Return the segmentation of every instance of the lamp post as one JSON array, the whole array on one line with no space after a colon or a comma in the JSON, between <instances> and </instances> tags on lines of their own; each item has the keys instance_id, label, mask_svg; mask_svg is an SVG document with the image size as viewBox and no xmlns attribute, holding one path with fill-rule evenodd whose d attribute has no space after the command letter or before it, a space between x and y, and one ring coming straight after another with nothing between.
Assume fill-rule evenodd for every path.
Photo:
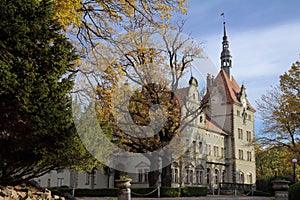
<instances>
[{"instance_id":1,"label":"lamp post","mask_svg":"<svg viewBox=\"0 0 300 200\"><path fill-rule=\"evenodd\" d=\"M277 177L278 169L276 168L274 169L275 177L276 179Z\"/></svg>"},{"instance_id":2,"label":"lamp post","mask_svg":"<svg viewBox=\"0 0 300 200\"><path fill-rule=\"evenodd\" d=\"M293 165L293 182L296 183L296 167L297 159L293 158L295 159L292 159Z\"/></svg>"}]
</instances>

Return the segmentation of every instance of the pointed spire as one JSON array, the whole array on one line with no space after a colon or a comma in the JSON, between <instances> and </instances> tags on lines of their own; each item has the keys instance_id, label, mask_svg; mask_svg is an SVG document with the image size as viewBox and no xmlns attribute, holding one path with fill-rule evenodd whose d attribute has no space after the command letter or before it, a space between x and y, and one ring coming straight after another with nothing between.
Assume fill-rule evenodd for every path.
<instances>
[{"instance_id":1,"label":"pointed spire","mask_svg":"<svg viewBox=\"0 0 300 200\"><path fill-rule=\"evenodd\" d=\"M227 40L226 29L226 22L224 21L223 23L224 27L224 31L223 40Z\"/></svg>"},{"instance_id":2,"label":"pointed spire","mask_svg":"<svg viewBox=\"0 0 300 200\"><path fill-rule=\"evenodd\" d=\"M227 38L226 29L226 23L224 19L224 13L222 13L221 16L223 16L223 20L224 32L222 44L222 50L220 60L221 58L221 69L225 71L229 79L231 80L231 75L232 61L232 57L229 48L229 42Z\"/></svg>"}]
</instances>

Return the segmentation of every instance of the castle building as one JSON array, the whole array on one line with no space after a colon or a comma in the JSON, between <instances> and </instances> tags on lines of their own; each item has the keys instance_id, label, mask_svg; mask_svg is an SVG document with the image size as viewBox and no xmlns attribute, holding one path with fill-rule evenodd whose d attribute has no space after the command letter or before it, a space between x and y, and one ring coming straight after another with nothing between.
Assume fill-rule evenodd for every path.
<instances>
[{"instance_id":1,"label":"castle building","mask_svg":"<svg viewBox=\"0 0 300 200\"><path fill-rule=\"evenodd\" d=\"M190 143L190 146L185 154L179 159L172 159L172 187L185 186L206 186L210 189L224 188L234 186L251 186L255 184L256 180L256 175L255 154L253 142L254 136L254 116L255 110L247 99L246 89L244 85L239 86L231 72L233 66L231 53L229 49L229 43L226 31L226 27L224 22L224 30L220 60L220 72L215 76L207 74L206 93L203 98L200 98L197 79L193 77L190 78L188 87L179 89L176 93L180 101L189 107L196 107L203 106L202 112L192 117L184 139ZM101 169L93 172L79 173L71 172L67 170L63 172L53 172L37 179L42 186L49 187L65 185L71 187L92 188L113 187L114 179L113 170L107 172ZM136 173L131 175L133 187L148 187L148 178L147 174L150 170L150 161L145 158L141 158L139 163L130 162L122 164L136 169ZM187 107L183 106L181 112L186 112Z\"/></svg>"},{"instance_id":2,"label":"castle building","mask_svg":"<svg viewBox=\"0 0 300 200\"><path fill-rule=\"evenodd\" d=\"M255 154L253 142L254 136L254 116L255 110L247 99L245 85L239 86L231 73L232 65L232 57L229 48L229 43L226 31L226 27L224 22L224 32L222 46L222 50L220 58L221 62L221 68L219 72L215 77L209 74L207 76L207 84L206 93L203 99L199 98L198 84L195 78L191 77L188 88L180 89L179 95L187 97L184 99L191 104L199 105L204 104L203 111L199 116L194 118L188 131L191 137L185 139L190 140L191 146L186 155L180 160L174 160L172 164L172 186L187 185L206 185L210 188L219 188L221 184L230 186L235 185L246 185L250 186L256 183L256 175Z\"/></svg>"}]
</instances>

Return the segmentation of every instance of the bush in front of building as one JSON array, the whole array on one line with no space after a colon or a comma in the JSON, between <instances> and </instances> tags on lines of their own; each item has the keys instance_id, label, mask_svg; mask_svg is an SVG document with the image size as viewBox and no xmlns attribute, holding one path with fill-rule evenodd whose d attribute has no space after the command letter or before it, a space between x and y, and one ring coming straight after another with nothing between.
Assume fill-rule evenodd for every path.
<instances>
[{"instance_id":1,"label":"bush in front of building","mask_svg":"<svg viewBox=\"0 0 300 200\"><path fill-rule=\"evenodd\" d=\"M285 176L279 176L275 177L265 178L257 179L256 184L256 189L263 192L271 194L271 196L274 196L275 194L275 192L273 188L272 189L273 184L272 186L272 181L277 180L284 180L292 182L292 181L291 177Z\"/></svg>"},{"instance_id":2,"label":"bush in front of building","mask_svg":"<svg viewBox=\"0 0 300 200\"><path fill-rule=\"evenodd\" d=\"M288 191L289 193L289 200L298 200L300 196L300 182L299 182L297 183L296 183L290 186Z\"/></svg>"},{"instance_id":3,"label":"bush in front of building","mask_svg":"<svg viewBox=\"0 0 300 200\"><path fill-rule=\"evenodd\" d=\"M200 196L206 196L207 194L207 187L182 187L181 190L181 197L190 197L197 196L195 197Z\"/></svg>"},{"instance_id":4,"label":"bush in front of building","mask_svg":"<svg viewBox=\"0 0 300 200\"><path fill-rule=\"evenodd\" d=\"M168 187L161 187L160 189L160 193L161 197L180 197L181 195L181 188L177 187L178 188Z\"/></svg>"}]
</instances>

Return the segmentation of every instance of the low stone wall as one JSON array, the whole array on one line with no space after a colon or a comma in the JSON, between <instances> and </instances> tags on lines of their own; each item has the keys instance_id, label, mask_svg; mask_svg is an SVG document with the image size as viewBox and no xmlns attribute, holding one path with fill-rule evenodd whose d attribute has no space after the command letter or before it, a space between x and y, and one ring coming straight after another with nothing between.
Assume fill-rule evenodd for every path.
<instances>
[{"instance_id":1,"label":"low stone wall","mask_svg":"<svg viewBox=\"0 0 300 200\"><path fill-rule=\"evenodd\" d=\"M18 185L16 186L5 186L7 187L0 186L0 200L48 200L63 200L70 199L65 197L54 194L49 190L47 189L40 189L33 187L25 185Z\"/></svg>"}]
</instances>

